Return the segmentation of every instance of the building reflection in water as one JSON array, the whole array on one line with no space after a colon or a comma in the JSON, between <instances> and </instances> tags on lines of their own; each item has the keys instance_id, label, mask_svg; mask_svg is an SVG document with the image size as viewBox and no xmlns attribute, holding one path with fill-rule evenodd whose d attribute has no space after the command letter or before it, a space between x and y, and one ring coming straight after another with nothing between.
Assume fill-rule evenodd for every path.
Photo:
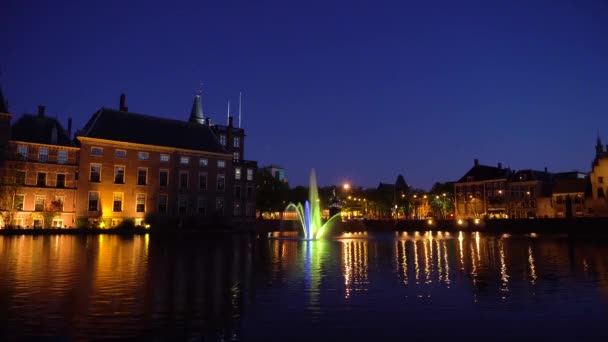
<instances>
[{"instance_id":1,"label":"building reflection in water","mask_svg":"<svg viewBox=\"0 0 608 342\"><path fill-rule=\"evenodd\" d=\"M7 331L15 330L24 336L49 335L68 340L81 340L91 336L98 338L121 338L148 337L156 339L199 339L235 336L241 304L248 291L252 276L251 239L228 237L215 239L168 239L164 237L103 235L92 236L45 236L0 237L0 302L4 304L0 317L7 317L3 324ZM14 265L16 269L9 269L6 265Z\"/></svg>"},{"instance_id":2,"label":"building reflection in water","mask_svg":"<svg viewBox=\"0 0 608 342\"><path fill-rule=\"evenodd\" d=\"M353 291L359 291L366 290L369 282L368 275L369 260L368 259L368 245L369 241L366 239L342 239L341 242L342 266L343 270L345 293L345 298L350 298Z\"/></svg>"}]
</instances>

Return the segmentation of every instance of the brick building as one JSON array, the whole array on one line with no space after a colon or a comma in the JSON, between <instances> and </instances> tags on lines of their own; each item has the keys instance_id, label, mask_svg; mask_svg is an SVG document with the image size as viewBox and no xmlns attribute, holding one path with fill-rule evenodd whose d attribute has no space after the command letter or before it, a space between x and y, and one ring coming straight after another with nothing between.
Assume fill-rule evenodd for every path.
<instances>
[{"instance_id":1,"label":"brick building","mask_svg":"<svg viewBox=\"0 0 608 342\"><path fill-rule=\"evenodd\" d=\"M475 158L473 167L461 178L454 184L455 202L455 214L457 219L464 219L481 217L486 215L497 217L504 217L507 211L506 192L506 184L511 171L505 168L499 163L497 167L482 165Z\"/></svg>"},{"instance_id":2,"label":"brick building","mask_svg":"<svg viewBox=\"0 0 608 342\"><path fill-rule=\"evenodd\" d=\"M11 126L11 120L0 90L0 143L2 147L2 194L0 198L3 226L9 224L24 227L59 227L93 226L108 227L117 225L126 218L133 219L137 225L150 221L194 225L210 221L228 222L253 220L255 216L255 190L254 177L257 167L257 162L244 160L244 129L233 127L231 118L226 126L211 125L210 120L203 117L201 95L196 95L189 121L176 120L129 112L122 94L119 109L102 108L94 113L82 129L71 140L71 119L66 132L57 120L46 116L42 105L37 115L25 114Z\"/></svg>"},{"instance_id":3,"label":"brick building","mask_svg":"<svg viewBox=\"0 0 608 342\"><path fill-rule=\"evenodd\" d=\"M2 188L0 197L2 217L2 226L11 225L22 227L72 227L75 221L76 195L76 176L79 149L73 145L70 136L71 121L68 122L68 132L65 131L57 119L45 116L45 106L40 106L36 115L24 114L11 126L12 117L3 104L0 125L3 129L2 139L4 148L1 182Z\"/></svg>"}]
</instances>

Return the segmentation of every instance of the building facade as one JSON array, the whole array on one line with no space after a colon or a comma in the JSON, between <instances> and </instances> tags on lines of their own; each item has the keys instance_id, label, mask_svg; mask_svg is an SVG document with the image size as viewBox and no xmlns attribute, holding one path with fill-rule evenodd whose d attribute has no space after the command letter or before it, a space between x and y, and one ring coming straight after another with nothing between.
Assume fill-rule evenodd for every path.
<instances>
[{"instance_id":1,"label":"building facade","mask_svg":"<svg viewBox=\"0 0 608 342\"><path fill-rule=\"evenodd\" d=\"M589 175L590 188L590 192L588 200L588 211L590 215L597 216L608 216L608 201L607 197L608 193L608 144L604 150L604 147L598 135L596 146L596 155L592 163L592 169Z\"/></svg>"},{"instance_id":2,"label":"building facade","mask_svg":"<svg viewBox=\"0 0 608 342\"><path fill-rule=\"evenodd\" d=\"M1 180L2 189L0 197L3 227L9 225L17 227L42 228L50 227L61 228L73 227L75 222L77 165L79 149L71 143L69 128L67 133L57 120L46 116L44 106L40 106L37 115L24 114L11 126L12 116L5 113L0 116L2 127L10 127L7 135L3 133L4 157Z\"/></svg>"},{"instance_id":3,"label":"building facade","mask_svg":"<svg viewBox=\"0 0 608 342\"><path fill-rule=\"evenodd\" d=\"M486 216L493 217L505 217L507 214L507 202L506 198L507 180L510 174L510 169L506 169L499 163L497 167L482 165L475 158L473 167L461 178L454 184L455 204L455 213L456 219L466 219L477 218Z\"/></svg>"},{"instance_id":4,"label":"building facade","mask_svg":"<svg viewBox=\"0 0 608 342\"><path fill-rule=\"evenodd\" d=\"M40 107L38 115L25 114L11 126L11 117L4 103L0 108L0 142L3 146L0 209L2 213L2 224L23 227L110 227L119 225L124 219L132 219L136 225L162 222L177 225L195 225L207 222L241 222L255 219L255 175L258 163L244 159L244 129L232 127L232 117L226 126L211 125L202 115L202 103L200 94L195 97L193 109L188 121L176 120L129 112L122 94L119 110L102 108L94 113L82 129L71 140L71 120L66 132L56 119L45 116L44 107Z\"/></svg>"}]
</instances>

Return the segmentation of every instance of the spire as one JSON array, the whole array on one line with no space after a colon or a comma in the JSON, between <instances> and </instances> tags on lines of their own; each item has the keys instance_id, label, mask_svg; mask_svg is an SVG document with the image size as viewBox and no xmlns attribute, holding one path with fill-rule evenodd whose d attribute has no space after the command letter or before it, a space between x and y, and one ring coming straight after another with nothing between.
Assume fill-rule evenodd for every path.
<instances>
[{"instance_id":1,"label":"spire","mask_svg":"<svg viewBox=\"0 0 608 342\"><path fill-rule=\"evenodd\" d=\"M600 137L599 132L599 128L598 130L596 144L596 155L603 153L603 146Z\"/></svg>"},{"instance_id":2,"label":"spire","mask_svg":"<svg viewBox=\"0 0 608 342\"><path fill-rule=\"evenodd\" d=\"M230 120L230 101L228 101L227 108L227 125L229 124Z\"/></svg>"},{"instance_id":3,"label":"spire","mask_svg":"<svg viewBox=\"0 0 608 342\"><path fill-rule=\"evenodd\" d=\"M239 103L238 120L238 127L241 128L241 113L242 103L241 98L242 94L243 93L239 92Z\"/></svg>"},{"instance_id":4,"label":"spire","mask_svg":"<svg viewBox=\"0 0 608 342\"><path fill-rule=\"evenodd\" d=\"M205 122L204 118L202 106L202 83L201 83L198 90L196 95L195 96L190 116L189 121L193 123L205 124L203 123Z\"/></svg>"},{"instance_id":5,"label":"spire","mask_svg":"<svg viewBox=\"0 0 608 342\"><path fill-rule=\"evenodd\" d=\"M9 114L8 107L8 105L4 98L1 86L0 89L0 113L4 113Z\"/></svg>"}]
</instances>

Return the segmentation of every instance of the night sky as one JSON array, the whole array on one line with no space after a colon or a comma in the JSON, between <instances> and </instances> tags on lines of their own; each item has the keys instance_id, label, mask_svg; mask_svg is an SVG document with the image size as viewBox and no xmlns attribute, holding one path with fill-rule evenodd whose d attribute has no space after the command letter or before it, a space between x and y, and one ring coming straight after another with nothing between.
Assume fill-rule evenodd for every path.
<instances>
[{"instance_id":1,"label":"night sky","mask_svg":"<svg viewBox=\"0 0 608 342\"><path fill-rule=\"evenodd\" d=\"M204 82L203 111L215 122L225 124L227 100L236 114L239 90L243 92L243 126L247 132L246 158L256 160L263 166L272 163L284 166L291 185L306 184L310 169L315 167L320 185L347 182L373 188L380 182L393 182L400 173L412 186L429 189L435 181L458 180L473 164L474 157L484 164L555 171L590 170L598 128L605 145L608 141L608 2L604 1L351 1L145 1L137 5L114 1L44 1L4 0L0 6L0 83L13 114L34 113L38 104L46 104L48 113L66 123L68 115L74 118L74 128L82 127L90 115L102 106L117 108L120 93L126 93L129 111L187 120L199 82Z\"/></svg>"}]
</instances>

